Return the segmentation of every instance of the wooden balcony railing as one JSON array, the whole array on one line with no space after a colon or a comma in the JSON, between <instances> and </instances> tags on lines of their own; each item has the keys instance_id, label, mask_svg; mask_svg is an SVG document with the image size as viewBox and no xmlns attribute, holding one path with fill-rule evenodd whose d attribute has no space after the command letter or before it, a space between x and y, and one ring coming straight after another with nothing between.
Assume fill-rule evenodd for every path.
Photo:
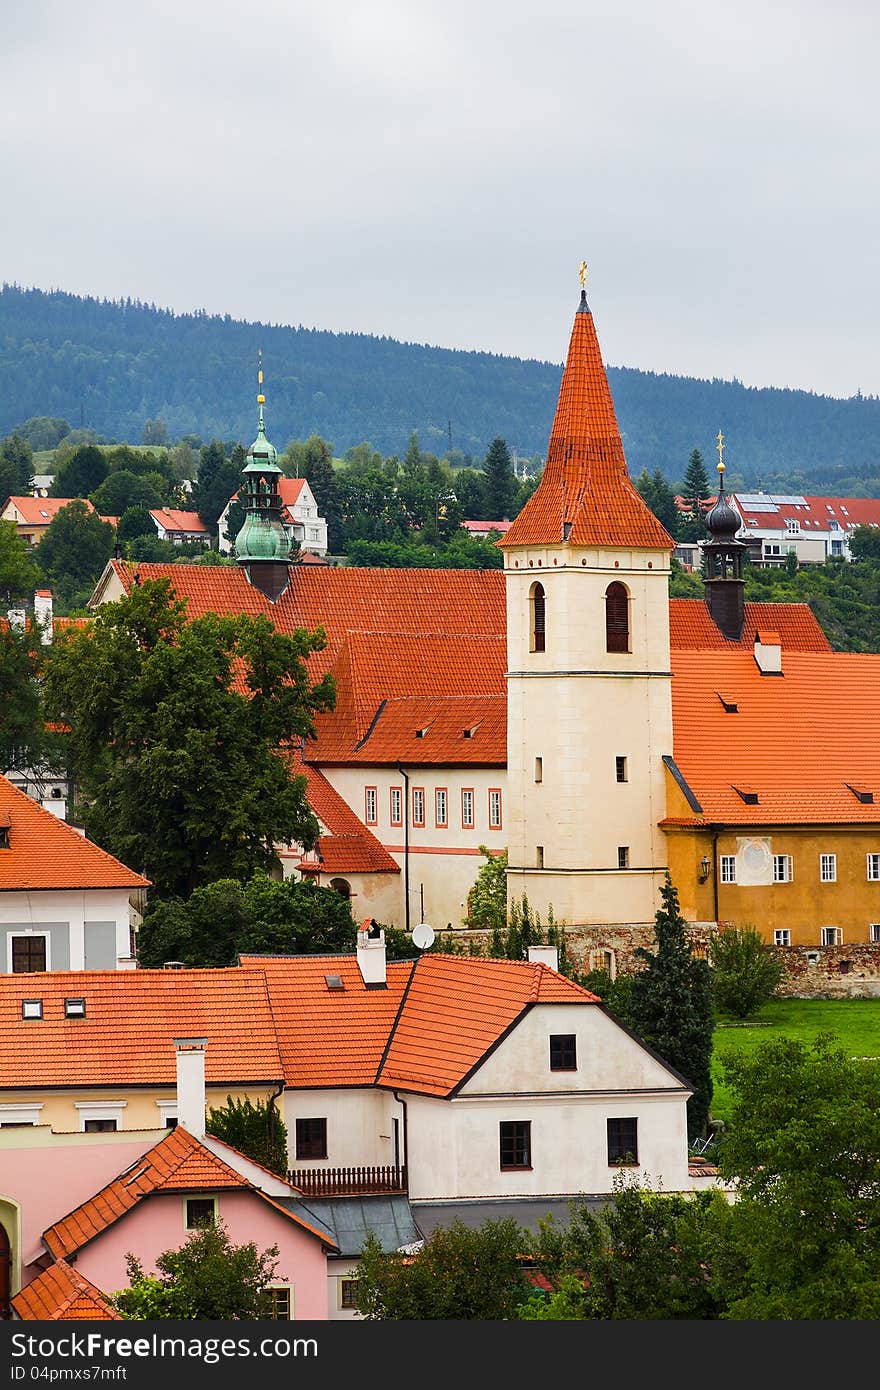
<instances>
[{"instance_id":1,"label":"wooden balcony railing","mask_svg":"<svg viewBox=\"0 0 880 1390\"><path fill-rule=\"evenodd\" d=\"M407 1189L406 1166L359 1166L353 1167L296 1169L288 1172L288 1181L306 1195L315 1196L335 1196L392 1193L405 1193Z\"/></svg>"}]
</instances>

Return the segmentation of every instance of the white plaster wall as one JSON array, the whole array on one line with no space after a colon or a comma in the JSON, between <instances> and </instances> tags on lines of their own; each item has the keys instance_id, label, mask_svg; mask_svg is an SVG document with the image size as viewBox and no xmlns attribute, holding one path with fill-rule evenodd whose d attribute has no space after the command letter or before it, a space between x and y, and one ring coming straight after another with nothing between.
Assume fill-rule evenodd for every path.
<instances>
[{"instance_id":1,"label":"white plaster wall","mask_svg":"<svg viewBox=\"0 0 880 1390\"><path fill-rule=\"evenodd\" d=\"M401 1147L404 1142L403 1109L390 1092L370 1087L287 1090L282 1095L284 1120L288 1133L288 1160L290 1168L328 1168L358 1166L390 1165L394 1163L392 1118L396 1116L400 1122ZM296 1118L327 1118L327 1159L296 1159Z\"/></svg>"},{"instance_id":2,"label":"white plaster wall","mask_svg":"<svg viewBox=\"0 0 880 1390\"><path fill-rule=\"evenodd\" d=\"M0 927L11 925L32 927L36 933L42 923L69 923L70 970L84 969L85 921L114 921L116 925L116 957L129 958L129 891L124 889L55 890L0 893ZM3 974L9 970L5 952L0 964ZM50 968L55 968L54 962L50 960Z\"/></svg>"}]
</instances>

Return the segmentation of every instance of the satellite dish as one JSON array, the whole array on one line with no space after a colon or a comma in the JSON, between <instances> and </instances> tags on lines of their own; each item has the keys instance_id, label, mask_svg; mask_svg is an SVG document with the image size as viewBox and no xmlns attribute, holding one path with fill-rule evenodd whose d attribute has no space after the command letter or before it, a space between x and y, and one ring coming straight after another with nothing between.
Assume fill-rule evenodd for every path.
<instances>
[{"instance_id":1,"label":"satellite dish","mask_svg":"<svg viewBox=\"0 0 880 1390\"><path fill-rule=\"evenodd\" d=\"M412 933L412 939L415 946L422 950L428 949L433 944L435 937L434 929L427 923L423 922L416 925Z\"/></svg>"}]
</instances>

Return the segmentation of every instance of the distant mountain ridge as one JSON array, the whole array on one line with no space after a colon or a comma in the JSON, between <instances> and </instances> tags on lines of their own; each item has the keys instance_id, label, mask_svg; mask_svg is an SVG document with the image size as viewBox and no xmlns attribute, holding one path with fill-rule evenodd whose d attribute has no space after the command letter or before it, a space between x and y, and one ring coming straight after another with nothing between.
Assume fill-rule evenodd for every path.
<instances>
[{"instance_id":1,"label":"distant mountain ridge","mask_svg":"<svg viewBox=\"0 0 880 1390\"><path fill-rule=\"evenodd\" d=\"M451 444L479 462L493 437L501 436L522 456L542 455L549 436L561 372L561 364L400 342L391 338L239 321L227 315L181 314L132 300L112 301L4 284L0 290L0 437L34 415L63 416L76 428L81 422L110 438L138 442L145 419L162 417L172 439L188 434L249 441L253 433L256 350L263 349L269 431L278 448L315 431L331 441L337 453L366 439L384 454L403 453L414 429L422 448L443 455ZM622 367L607 368L631 474L658 468L674 482L683 476L691 450L700 447L711 473L716 432L724 429L731 486L850 495L880 495L880 401L875 396L840 399L797 390L746 387L737 381L705 380Z\"/></svg>"}]
</instances>

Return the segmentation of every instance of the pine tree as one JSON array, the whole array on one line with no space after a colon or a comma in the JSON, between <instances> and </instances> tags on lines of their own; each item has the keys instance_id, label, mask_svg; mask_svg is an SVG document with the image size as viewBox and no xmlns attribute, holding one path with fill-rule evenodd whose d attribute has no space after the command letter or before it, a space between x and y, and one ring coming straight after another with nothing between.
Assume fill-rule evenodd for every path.
<instances>
[{"instance_id":1,"label":"pine tree","mask_svg":"<svg viewBox=\"0 0 880 1390\"><path fill-rule=\"evenodd\" d=\"M689 1082L694 1092L688 1103L688 1134L691 1139L706 1132L712 1093L710 1065L712 1047L713 1011L709 969L707 961L694 958L687 938L685 922L680 912L678 894L668 874L661 892L662 905L655 917L656 953L640 947L634 953L646 966L633 976L630 994L630 1017L634 1030Z\"/></svg>"},{"instance_id":2,"label":"pine tree","mask_svg":"<svg viewBox=\"0 0 880 1390\"><path fill-rule=\"evenodd\" d=\"M681 539L695 541L704 538L707 534L705 523L705 504L711 496L709 482L701 452L695 448L691 454L681 489L682 499L690 515L684 522L680 529Z\"/></svg>"},{"instance_id":3,"label":"pine tree","mask_svg":"<svg viewBox=\"0 0 880 1390\"><path fill-rule=\"evenodd\" d=\"M483 465L485 476L485 505L489 520L508 520L512 511L514 495L516 491L516 482L506 440L496 437L491 443Z\"/></svg>"}]
</instances>

